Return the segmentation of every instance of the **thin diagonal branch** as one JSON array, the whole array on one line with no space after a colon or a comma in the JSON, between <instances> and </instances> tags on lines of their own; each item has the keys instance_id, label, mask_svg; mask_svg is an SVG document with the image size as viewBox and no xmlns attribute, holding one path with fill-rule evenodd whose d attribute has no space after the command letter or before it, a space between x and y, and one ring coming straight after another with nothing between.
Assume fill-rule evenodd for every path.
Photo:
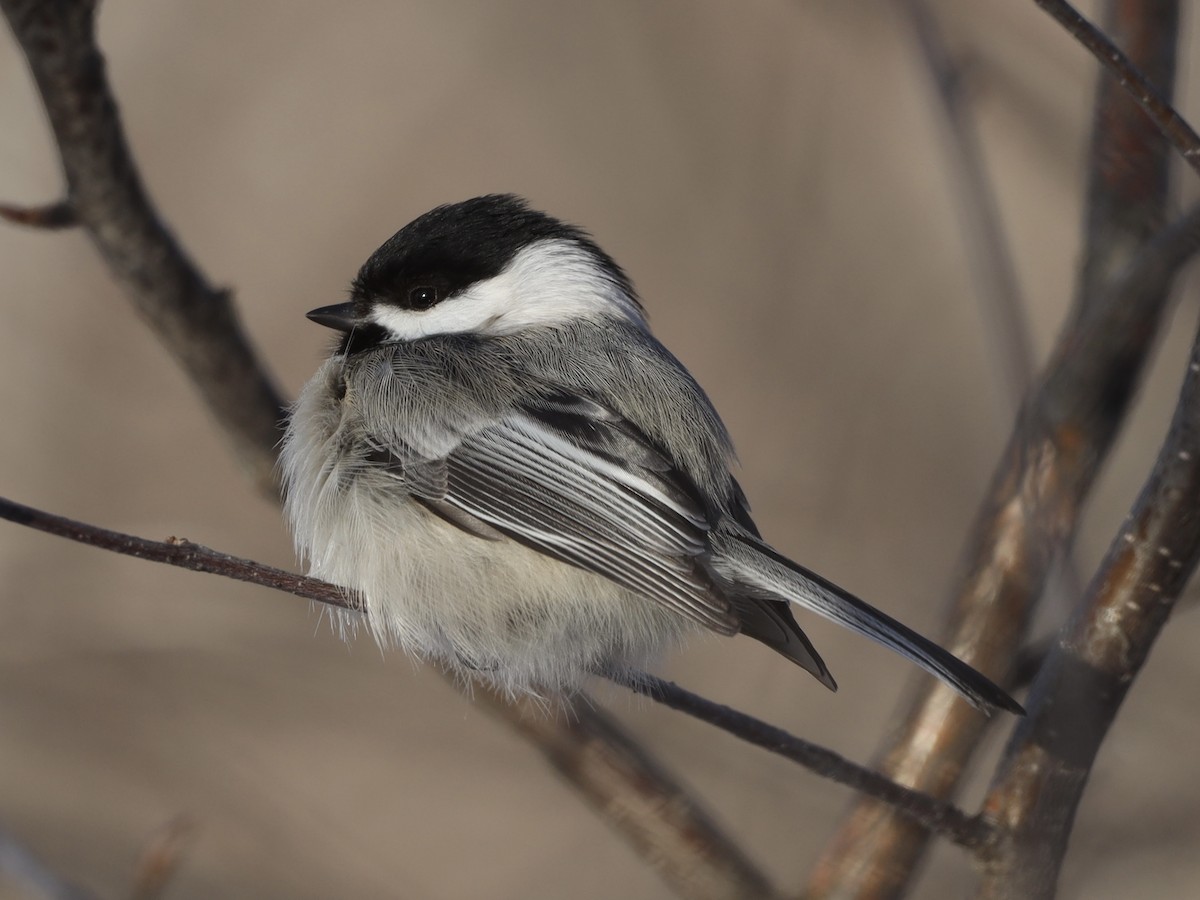
<instances>
[{"instance_id":1,"label":"thin diagonal branch","mask_svg":"<svg viewBox=\"0 0 1200 900\"><path fill-rule=\"evenodd\" d=\"M1053 17L1105 67L1115 76L1121 86L1153 120L1194 171L1200 174L1200 136L1174 108L1169 99L1151 80L1144 75L1137 64L1065 0L1033 0L1036 4Z\"/></svg>"},{"instance_id":2,"label":"thin diagonal branch","mask_svg":"<svg viewBox=\"0 0 1200 900\"><path fill-rule=\"evenodd\" d=\"M363 607L358 598L327 582L224 554L181 538L171 537L164 541L151 540L90 525L0 498L0 518L60 537L108 551L204 573L215 574L236 580L246 581L348 610L362 611Z\"/></svg>"},{"instance_id":3,"label":"thin diagonal branch","mask_svg":"<svg viewBox=\"0 0 1200 900\"><path fill-rule=\"evenodd\" d=\"M982 818L969 815L950 804L905 787L870 769L853 762L828 749L796 737L781 729L727 706L712 701L688 691L673 683L642 673L633 678L609 676L616 682L669 707L705 722L739 738L795 762L819 776L843 785L886 804L902 816L968 849L981 848L992 839L992 826Z\"/></svg>"},{"instance_id":4,"label":"thin diagonal branch","mask_svg":"<svg viewBox=\"0 0 1200 900\"><path fill-rule=\"evenodd\" d=\"M1032 689L1028 717L1015 731L985 806L1003 825L999 840L989 853L980 897L988 900L1049 900L1053 897L1078 805L1099 748L1153 645L1200 558L1200 518L1196 506L1200 491L1200 336L1198 332L1171 427L1152 472L1096 574L1079 609L1065 627Z\"/></svg>"},{"instance_id":5,"label":"thin diagonal branch","mask_svg":"<svg viewBox=\"0 0 1200 900\"><path fill-rule=\"evenodd\" d=\"M567 721L545 717L535 721L526 708L480 686L473 693L535 745L578 792L658 869L681 895L704 900L775 897L765 877L674 780L606 715L588 704L575 704ZM31 528L111 552L255 584L344 609L364 611L359 597L332 584L233 556L176 537L155 541L90 525L0 498L0 518Z\"/></svg>"},{"instance_id":6,"label":"thin diagonal branch","mask_svg":"<svg viewBox=\"0 0 1200 900\"><path fill-rule=\"evenodd\" d=\"M780 729L732 709L697 696L673 684L640 673L631 678L610 676L614 681L655 700L715 726L743 740L786 757L821 776L858 790L894 807L900 813L964 846L980 847L990 839L991 830L988 824L955 808L897 784L826 749L793 736ZM363 610L357 597L325 582L224 554L185 540L154 541L93 526L0 498L0 518L105 550L260 585L346 609ZM581 758L579 748L550 744L552 758L560 769L571 769ZM525 720L520 727L542 735L547 718L540 723ZM586 735L595 725L579 721L573 730ZM561 730L544 735L553 742L562 740ZM576 714L585 706L576 705Z\"/></svg>"}]
</instances>

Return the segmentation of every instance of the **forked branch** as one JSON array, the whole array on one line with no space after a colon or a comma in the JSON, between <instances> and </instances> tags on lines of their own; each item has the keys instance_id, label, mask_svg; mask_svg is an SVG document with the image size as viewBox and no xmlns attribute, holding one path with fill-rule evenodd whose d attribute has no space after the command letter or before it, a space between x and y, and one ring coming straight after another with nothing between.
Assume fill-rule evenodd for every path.
<instances>
[{"instance_id":1,"label":"forked branch","mask_svg":"<svg viewBox=\"0 0 1200 900\"><path fill-rule=\"evenodd\" d=\"M988 853L987 873L980 895L983 900L1048 900L1053 897L1078 805L1099 748L1160 632L1200 559L1200 516L1196 512L1200 490L1200 336L1198 332L1171 427L1150 476L1091 583L1083 601L1059 637L1032 689L1027 718L1016 729L984 808L1001 823L996 846Z\"/></svg>"}]
</instances>

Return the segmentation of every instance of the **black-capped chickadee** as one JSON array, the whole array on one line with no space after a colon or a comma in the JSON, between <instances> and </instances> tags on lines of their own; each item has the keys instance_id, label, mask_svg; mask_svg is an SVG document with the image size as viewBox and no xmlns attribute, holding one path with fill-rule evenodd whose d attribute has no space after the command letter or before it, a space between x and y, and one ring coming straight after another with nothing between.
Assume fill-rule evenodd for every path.
<instances>
[{"instance_id":1,"label":"black-capped chickadee","mask_svg":"<svg viewBox=\"0 0 1200 900\"><path fill-rule=\"evenodd\" d=\"M793 617L791 603L807 608L885 645L941 678L980 708L1021 709L1002 689L943 649L775 550L761 539L731 468L731 440L708 398L683 365L652 336L634 288L622 269L584 233L507 195L491 195L434 209L403 228L367 259L352 286L351 301L311 311L308 318L343 333L335 350L304 388L290 415L282 453L287 517L312 574L362 594L375 636L512 694L574 691L590 674L635 669L698 628L756 638L836 689L827 667Z\"/></svg>"}]
</instances>

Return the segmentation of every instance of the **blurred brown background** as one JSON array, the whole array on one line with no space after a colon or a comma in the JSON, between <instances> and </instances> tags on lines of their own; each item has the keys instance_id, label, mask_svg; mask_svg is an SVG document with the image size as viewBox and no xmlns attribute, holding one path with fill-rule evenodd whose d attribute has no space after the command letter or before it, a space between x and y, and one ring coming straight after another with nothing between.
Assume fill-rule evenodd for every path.
<instances>
[{"instance_id":1,"label":"blurred brown background","mask_svg":"<svg viewBox=\"0 0 1200 900\"><path fill-rule=\"evenodd\" d=\"M290 397L317 365L329 338L302 313L341 298L359 263L390 233L435 204L505 190L588 228L637 280L659 334L705 383L739 444L744 482L763 530L781 548L919 628L935 633L964 534L1007 432L1009 414L965 262L937 114L907 20L887 1L671 2L170 3L107 2L100 33L136 156L166 218L212 279L235 288L247 326ZM199 827L168 897L662 898L667 890L514 736L424 669L363 639L346 647L302 600L98 552L3 524L0 542L0 821L58 870L111 898L123 896L142 845L170 817L187 812ZM295 565L277 509L251 491L181 374L135 318L83 236L0 228L0 458L4 495L58 512L153 538L177 535L279 565ZM936 5L953 46L972 59L975 105L1041 358L1071 298L1094 65L1033 3L946 1ZM1192 897L1200 884L1196 690L1200 616L1187 611L1172 622L1106 744L1085 799L1063 882L1064 898ZM846 791L674 713L605 690L604 702L691 785L779 883L798 887L849 798ZM752 641L710 639L663 663L665 675L860 760L868 760L913 669L881 649L820 622L810 630L842 686L837 696ZM1135 494L1169 419L1195 317L1194 284L1185 284L1175 324L1088 514L1078 555L1088 575ZM6 30L0 36L0 200L34 205L60 196L56 157L23 61ZM968 860L944 846L935 852L915 894L959 897L974 882ZM1181 41L1181 106L1194 114L1191 21Z\"/></svg>"}]
</instances>

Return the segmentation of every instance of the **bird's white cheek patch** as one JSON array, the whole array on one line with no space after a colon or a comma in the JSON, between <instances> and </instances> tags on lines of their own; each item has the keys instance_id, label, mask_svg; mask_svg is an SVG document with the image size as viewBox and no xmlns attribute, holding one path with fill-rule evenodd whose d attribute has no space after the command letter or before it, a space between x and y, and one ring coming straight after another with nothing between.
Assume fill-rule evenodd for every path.
<instances>
[{"instance_id":1,"label":"bird's white cheek patch","mask_svg":"<svg viewBox=\"0 0 1200 900\"><path fill-rule=\"evenodd\" d=\"M427 310L406 310L393 307L380 307L372 312L373 321L399 340L414 340L434 335L470 332L475 333L489 333L489 322L502 314L503 309L497 305L474 302L464 294L446 300Z\"/></svg>"},{"instance_id":2,"label":"bird's white cheek patch","mask_svg":"<svg viewBox=\"0 0 1200 900\"><path fill-rule=\"evenodd\" d=\"M427 310L408 310L386 306L377 307L372 314L373 321L399 340L414 340L438 334L469 333L498 336L512 333L531 327L563 324L604 314L616 314L640 320L641 315L633 301L609 278L589 253L570 241L547 240L530 245L515 255L508 267L497 276L477 283Z\"/></svg>"}]
</instances>

